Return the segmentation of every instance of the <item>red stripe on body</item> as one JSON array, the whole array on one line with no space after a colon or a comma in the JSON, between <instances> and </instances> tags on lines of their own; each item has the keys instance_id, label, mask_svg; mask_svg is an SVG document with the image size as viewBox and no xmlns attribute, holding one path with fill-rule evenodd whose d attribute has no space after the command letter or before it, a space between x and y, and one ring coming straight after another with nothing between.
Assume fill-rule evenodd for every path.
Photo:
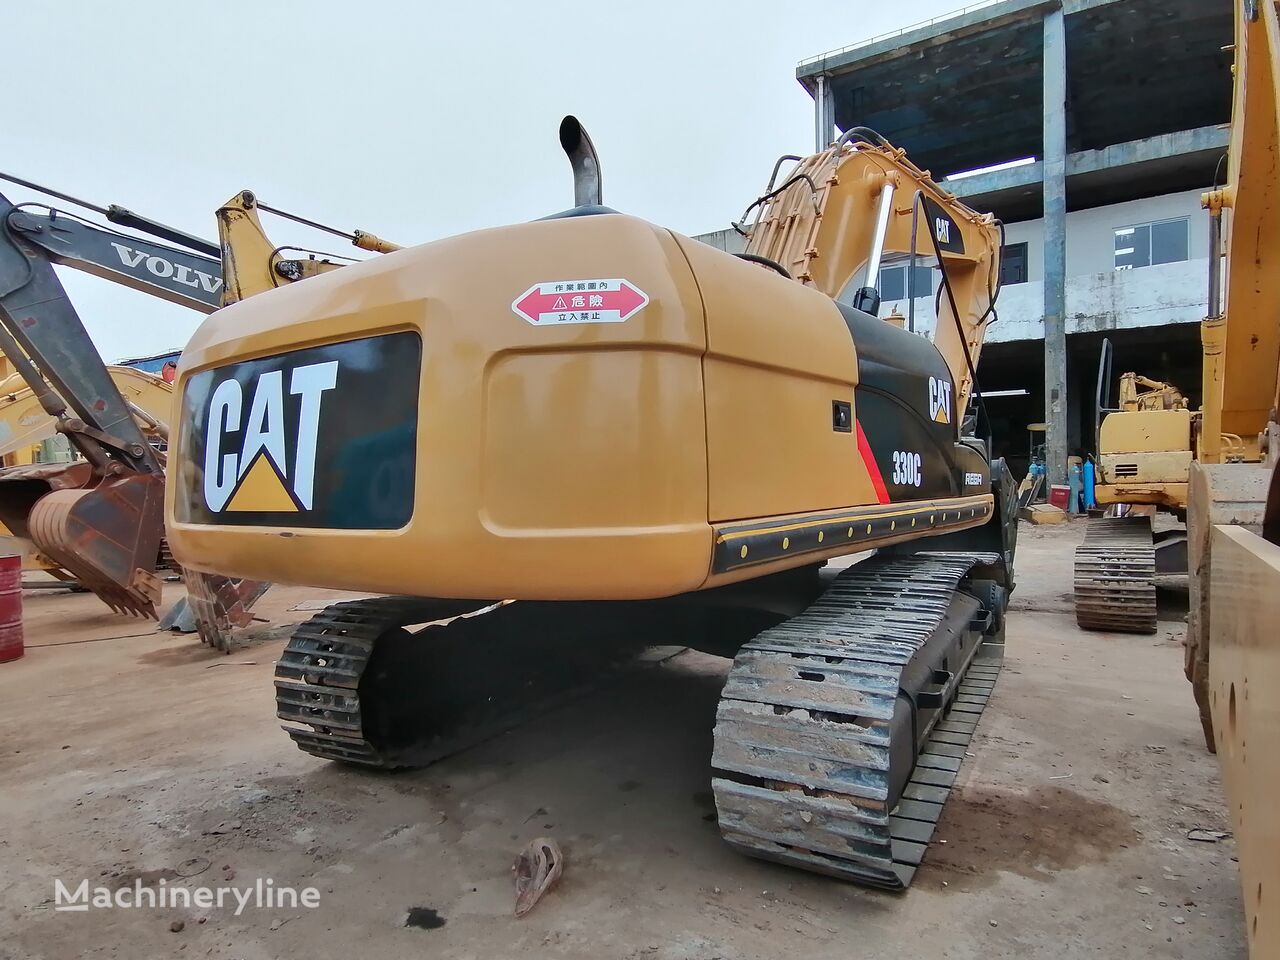
<instances>
[{"instance_id":1,"label":"red stripe on body","mask_svg":"<svg viewBox=\"0 0 1280 960\"><path fill-rule=\"evenodd\" d=\"M858 451L868 472L880 504L890 503L890 499L879 467L860 422L856 422L856 430Z\"/></svg>"}]
</instances>

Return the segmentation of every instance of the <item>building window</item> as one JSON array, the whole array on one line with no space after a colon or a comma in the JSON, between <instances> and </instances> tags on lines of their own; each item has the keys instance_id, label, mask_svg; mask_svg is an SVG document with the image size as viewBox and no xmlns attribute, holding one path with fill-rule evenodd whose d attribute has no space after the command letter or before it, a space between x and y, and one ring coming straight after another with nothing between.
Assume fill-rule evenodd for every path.
<instances>
[{"instance_id":1,"label":"building window","mask_svg":"<svg viewBox=\"0 0 1280 960\"><path fill-rule=\"evenodd\" d=\"M1116 270L1127 270L1151 265L1186 261L1189 257L1189 222L1188 217L1133 225L1115 230L1114 266Z\"/></svg>"},{"instance_id":2,"label":"building window","mask_svg":"<svg viewBox=\"0 0 1280 960\"><path fill-rule=\"evenodd\" d=\"M908 264L904 263L882 267L879 274L879 291L883 302L899 301L907 298L908 288ZM917 266L915 268L916 278L913 293L916 298L931 297L934 292L934 268L930 266Z\"/></svg>"},{"instance_id":3,"label":"building window","mask_svg":"<svg viewBox=\"0 0 1280 960\"><path fill-rule=\"evenodd\" d=\"M1003 245L1001 252L1000 281L1002 286L1028 282L1028 246L1026 242Z\"/></svg>"}]
</instances>

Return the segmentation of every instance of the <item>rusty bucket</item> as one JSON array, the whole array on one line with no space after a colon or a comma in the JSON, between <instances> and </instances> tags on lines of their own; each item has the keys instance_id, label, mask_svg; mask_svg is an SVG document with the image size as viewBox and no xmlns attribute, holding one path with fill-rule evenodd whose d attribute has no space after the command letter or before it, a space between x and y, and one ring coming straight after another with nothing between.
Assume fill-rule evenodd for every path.
<instances>
[{"instance_id":1,"label":"rusty bucket","mask_svg":"<svg viewBox=\"0 0 1280 960\"><path fill-rule=\"evenodd\" d=\"M93 488L54 490L33 503L28 520L29 537L38 549L72 574L86 588L92 591L117 612L155 618L162 588L155 571L163 530L163 478L141 473L118 478L106 479Z\"/></svg>"}]
</instances>

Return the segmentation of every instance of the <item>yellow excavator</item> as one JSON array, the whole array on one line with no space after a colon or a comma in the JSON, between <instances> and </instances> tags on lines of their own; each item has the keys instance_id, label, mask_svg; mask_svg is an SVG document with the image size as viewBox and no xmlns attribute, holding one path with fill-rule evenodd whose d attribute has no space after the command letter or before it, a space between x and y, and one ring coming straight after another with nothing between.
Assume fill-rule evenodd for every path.
<instances>
[{"instance_id":1,"label":"yellow excavator","mask_svg":"<svg viewBox=\"0 0 1280 960\"><path fill-rule=\"evenodd\" d=\"M974 432L975 370L998 290L1000 225L964 206L877 134L860 127L795 166L748 208L748 251L736 257L602 205L599 162L586 131L570 116L559 131L574 172L576 206L558 215L420 245L235 304L206 319L183 352L166 517L173 553L184 566L208 572L391 595L333 605L299 627L277 663L277 711L297 745L315 756L381 768L427 763L500 728L656 638L735 657L716 715L713 790L725 840L748 854L882 887L905 888L920 861L1001 664L1004 616L1013 573L1015 495L1010 474ZM879 268L885 256L924 258L941 270L940 308L932 340L879 315ZM877 554L836 572L825 561L865 551Z\"/></svg>"},{"instance_id":2,"label":"yellow excavator","mask_svg":"<svg viewBox=\"0 0 1280 960\"><path fill-rule=\"evenodd\" d=\"M1195 691L1207 742L1218 754L1235 834L1250 955L1255 960L1280 957L1280 913L1268 906L1280 887L1280 822L1273 805L1280 782L1280 709L1276 695L1280 679L1280 476L1280 267L1280 166L1280 14L1274 0L1242 0L1236 4L1234 94L1227 185L1203 198L1212 224L1210 308L1202 327L1205 402L1197 457L1189 473L1188 520L1191 597L1187 637L1187 673ZM1225 238L1225 270L1218 270L1219 237Z\"/></svg>"},{"instance_id":3,"label":"yellow excavator","mask_svg":"<svg viewBox=\"0 0 1280 960\"><path fill-rule=\"evenodd\" d=\"M1091 520L1075 557L1075 601L1078 624L1087 629L1153 633L1157 628L1156 577L1188 574L1190 602L1186 671L1193 684L1209 749L1216 748L1208 694L1211 527L1225 523L1260 530L1271 469L1280 450L1280 325L1277 321L1269 232L1275 209L1276 106L1272 89L1275 53L1264 29L1275 13L1270 0L1241 0L1238 9L1234 106L1227 185L1201 197L1209 222L1208 306L1202 326L1203 404L1194 412L1176 387L1128 373L1121 378L1119 408L1110 409L1103 395L1110 378L1110 344L1105 344L1098 378L1098 502L1101 506L1151 504L1186 521L1186 531L1170 530L1153 539L1151 520L1143 515ZM1225 293L1232 317L1222 309L1224 220L1226 245Z\"/></svg>"},{"instance_id":4,"label":"yellow excavator","mask_svg":"<svg viewBox=\"0 0 1280 960\"><path fill-rule=\"evenodd\" d=\"M1126 511L1135 504L1152 505L1185 521L1190 469L1202 414L1190 410L1187 400L1176 386L1128 371L1119 377L1118 404L1112 408L1107 394L1111 379L1112 351L1110 340L1104 340L1098 369L1095 430L1097 452L1095 498L1100 507ZM1074 600L1077 623L1085 630L1154 633L1157 623L1156 580L1161 577L1187 577L1187 539L1185 530L1173 529L1154 534L1150 517L1126 513L1089 520L1084 543L1076 549L1074 560Z\"/></svg>"},{"instance_id":5,"label":"yellow excavator","mask_svg":"<svg viewBox=\"0 0 1280 960\"><path fill-rule=\"evenodd\" d=\"M216 245L117 206L104 208L6 174L3 178L85 208L138 233L125 233L41 203L14 205L0 195L0 351L7 376L0 388L0 427L6 427L3 450L19 462L0 470L0 521L17 540L31 544L36 564L62 579L73 579L119 612L155 617L160 595L159 571L172 568L163 537L163 468L172 408L172 388L156 377L103 364L54 271L53 264L69 266L204 313L256 293L336 268L340 262L272 244L261 227L259 208L301 221L292 214L261 206L249 190L238 194L218 211L220 242ZM207 575L184 570L191 612L203 640L223 650L229 647L232 628L249 623L249 608L267 585L258 582ZM68 463L21 463L31 443L57 432L66 437L80 458ZM371 251L397 248L371 234L332 231Z\"/></svg>"}]
</instances>

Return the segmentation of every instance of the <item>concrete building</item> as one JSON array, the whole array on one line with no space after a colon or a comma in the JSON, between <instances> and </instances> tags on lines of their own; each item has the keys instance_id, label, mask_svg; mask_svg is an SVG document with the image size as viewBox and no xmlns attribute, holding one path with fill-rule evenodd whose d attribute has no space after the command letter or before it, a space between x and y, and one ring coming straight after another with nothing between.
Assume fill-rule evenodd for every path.
<instances>
[{"instance_id":1,"label":"concrete building","mask_svg":"<svg viewBox=\"0 0 1280 960\"><path fill-rule=\"evenodd\" d=\"M807 59L796 70L800 83L814 96L816 145L827 146L841 129L866 125L886 136L971 207L994 213L1007 224L999 321L991 327L978 376L987 391L1021 391L988 401L1001 452L1025 468L1029 422L1050 421L1050 462L1062 463L1067 452L1092 448L1097 359L1104 335L1115 344L1117 373L1129 369L1178 383L1198 404L1200 371L1198 323L1205 311L1208 254L1207 223L1198 198L1222 173L1230 120L1233 5L1227 0L986 0L947 16ZM906 264L887 258L881 273L882 316L896 305L906 314ZM916 277L931 293L916 300L917 327L931 330L937 271L927 267ZM721 232L702 239L733 250L737 235Z\"/></svg>"}]
</instances>

